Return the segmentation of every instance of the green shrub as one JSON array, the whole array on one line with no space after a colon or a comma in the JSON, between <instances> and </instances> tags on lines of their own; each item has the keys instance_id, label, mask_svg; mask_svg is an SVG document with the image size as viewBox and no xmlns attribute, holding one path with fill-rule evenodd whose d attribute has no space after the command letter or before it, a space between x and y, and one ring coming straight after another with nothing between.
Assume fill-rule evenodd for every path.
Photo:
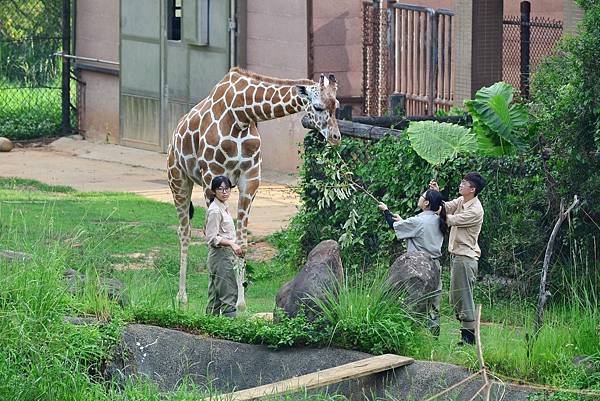
<instances>
[{"instance_id":1,"label":"green shrub","mask_svg":"<svg viewBox=\"0 0 600 401\"><path fill-rule=\"evenodd\" d=\"M583 259L597 260L596 248L600 232L598 223L600 219L600 177L597 173L600 169L600 77L597 72L600 55L600 5L597 1L583 0L579 2L585 11L583 21L579 24L577 36L567 37L561 41L554 56L546 59L537 70L532 81L532 108L534 119L531 130L539 135L548 159L544 178L548 183L547 211L550 216L557 216L561 198L570 201L576 193L583 201L579 212L573 214L569 222L569 228L562 240L558 242L555 252L558 258L571 261L562 264L570 276L574 259L571 255L583 253ZM590 273L594 284L590 290L597 290L600 276L596 265ZM563 273L558 268L553 274L559 276Z\"/></svg>"},{"instance_id":2,"label":"green shrub","mask_svg":"<svg viewBox=\"0 0 600 401\"><path fill-rule=\"evenodd\" d=\"M345 199L340 199L333 189L343 186L344 172L352 172L351 179L362 186L400 215L406 217L417 213L417 199L432 178L437 179L447 199L457 197L458 183L467 171L480 171L489 183L480 196L486 213L480 241L483 254L480 265L483 274L490 273L517 278L525 281L534 280L541 266L543 252L549 231L546 204L542 159L533 153L520 156L488 157L458 157L440 167L434 168L417 155L410 145L407 135L397 138L389 136L373 143L344 138L338 151L328 147L317 136L309 135L305 138L304 164L301 173L300 195L303 201L302 209L294 218L287 232L278 235L286 239L280 243L288 244L282 251L293 264L300 265L309 251L322 240L333 239L341 241L344 266L353 274L371 270L373 266L388 266L391 260L404 251L404 246L397 243L373 200L356 189L351 189ZM325 201L325 193L330 194Z\"/></svg>"}]
</instances>

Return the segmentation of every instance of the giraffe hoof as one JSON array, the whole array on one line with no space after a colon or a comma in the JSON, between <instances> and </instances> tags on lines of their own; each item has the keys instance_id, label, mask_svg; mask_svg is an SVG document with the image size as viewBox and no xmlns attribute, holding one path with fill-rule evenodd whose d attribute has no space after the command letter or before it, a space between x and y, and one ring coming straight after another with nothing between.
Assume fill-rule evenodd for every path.
<instances>
[{"instance_id":1,"label":"giraffe hoof","mask_svg":"<svg viewBox=\"0 0 600 401\"><path fill-rule=\"evenodd\" d=\"M237 312L242 312L246 311L246 303L244 302L242 303L238 303L236 306Z\"/></svg>"},{"instance_id":2,"label":"giraffe hoof","mask_svg":"<svg viewBox=\"0 0 600 401\"><path fill-rule=\"evenodd\" d=\"M176 297L176 302L180 307L185 306L187 306L188 302L187 294L185 293L178 293Z\"/></svg>"}]
</instances>

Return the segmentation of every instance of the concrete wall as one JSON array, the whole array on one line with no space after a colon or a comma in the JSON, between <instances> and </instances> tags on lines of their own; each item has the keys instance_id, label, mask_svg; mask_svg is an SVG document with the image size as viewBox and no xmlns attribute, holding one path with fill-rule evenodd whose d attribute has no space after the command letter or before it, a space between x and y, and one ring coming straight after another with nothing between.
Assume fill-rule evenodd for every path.
<instances>
[{"instance_id":1,"label":"concrete wall","mask_svg":"<svg viewBox=\"0 0 600 401\"><path fill-rule=\"evenodd\" d=\"M583 20L584 13L583 9L576 4L573 0L564 0L563 4L564 24L564 34L573 34L576 32L576 28L579 21Z\"/></svg>"},{"instance_id":2,"label":"concrete wall","mask_svg":"<svg viewBox=\"0 0 600 401\"><path fill-rule=\"evenodd\" d=\"M541 17L559 20L563 20L563 0L529 0L531 4L531 17ZM520 16L520 0L504 0L504 15Z\"/></svg>"},{"instance_id":3,"label":"concrete wall","mask_svg":"<svg viewBox=\"0 0 600 401\"><path fill-rule=\"evenodd\" d=\"M247 2L246 31L246 68L252 71L280 78L297 79L306 79L308 74L307 8L305 0L286 0L285 7L281 7L281 0L253 0ZM301 113L272 121L258 123L258 128L261 134L262 144L263 169L284 172L296 172L300 162L298 150L306 131L301 124Z\"/></svg>"},{"instance_id":4,"label":"concrete wall","mask_svg":"<svg viewBox=\"0 0 600 401\"><path fill-rule=\"evenodd\" d=\"M475 92L483 86L488 86L502 79L502 52L498 51L502 44L502 0L455 0L455 10L453 36L453 53L454 86L455 90L454 99L455 105L462 106L464 99L473 98Z\"/></svg>"},{"instance_id":5,"label":"concrete wall","mask_svg":"<svg viewBox=\"0 0 600 401\"><path fill-rule=\"evenodd\" d=\"M361 2L353 0L323 1L316 1L312 0L312 23L313 29L312 46L313 62L311 79L318 80L320 73L334 73L338 82L338 97L350 97L361 96L362 88L362 30Z\"/></svg>"},{"instance_id":6,"label":"concrete wall","mask_svg":"<svg viewBox=\"0 0 600 401\"><path fill-rule=\"evenodd\" d=\"M80 119L79 126L84 132L84 136L91 140L115 143L119 143L119 67L113 65L83 61L76 61L76 67L80 72L80 78L86 85L81 87L81 95L78 100L79 114ZM79 56L119 62L119 0L77 0L76 28L76 45L75 54Z\"/></svg>"}]
</instances>

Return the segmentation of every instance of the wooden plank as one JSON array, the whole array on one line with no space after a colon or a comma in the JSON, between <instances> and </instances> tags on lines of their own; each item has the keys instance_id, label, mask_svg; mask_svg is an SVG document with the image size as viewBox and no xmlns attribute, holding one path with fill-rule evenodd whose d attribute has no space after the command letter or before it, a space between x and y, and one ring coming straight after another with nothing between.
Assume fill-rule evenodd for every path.
<instances>
[{"instance_id":1,"label":"wooden plank","mask_svg":"<svg viewBox=\"0 0 600 401\"><path fill-rule=\"evenodd\" d=\"M380 127L348 121L339 120L337 123L341 134L347 136L372 140L381 140L386 134L397 137L401 137L403 133L402 131L393 129Z\"/></svg>"},{"instance_id":2,"label":"wooden plank","mask_svg":"<svg viewBox=\"0 0 600 401\"><path fill-rule=\"evenodd\" d=\"M220 395L219 399L235 401L243 401L259 399L263 397L270 397L298 391L298 390L318 388L348 380L357 378L407 365L415 361L411 358L390 354L383 354L385 355L376 356L316 372L257 387Z\"/></svg>"}]
</instances>

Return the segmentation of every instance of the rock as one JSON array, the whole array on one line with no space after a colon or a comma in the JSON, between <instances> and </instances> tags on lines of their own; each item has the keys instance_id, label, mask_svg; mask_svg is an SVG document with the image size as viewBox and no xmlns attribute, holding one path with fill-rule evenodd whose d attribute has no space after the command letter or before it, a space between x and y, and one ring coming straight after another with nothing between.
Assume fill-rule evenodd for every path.
<instances>
[{"instance_id":1,"label":"rock","mask_svg":"<svg viewBox=\"0 0 600 401\"><path fill-rule=\"evenodd\" d=\"M390 268L387 281L394 289L406 293L405 303L412 306L417 313L426 313L426 303L422 301L427 298L437 290L438 283L440 275L440 271L437 264L433 263L431 257L427 254L420 251L404 253L396 259Z\"/></svg>"},{"instance_id":2,"label":"rock","mask_svg":"<svg viewBox=\"0 0 600 401\"><path fill-rule=\"evenodd\" d=\"M0 252L0 258L3 258L8 260L12 262L13 261L24 261L32 259L32 255L26 253L7 250Z\"/></svg>"},{"instance_id":3,"label":"rock","mask_svg":"<svg viewBox=\"0 0 600 401\"><path fill-rule=\"evenodd\" d=\"M122 341L102 372L105 379L122 387L134 380L152 380L162 392L177 390L184 380L190 380L200 389L222 395L229 391L247 389L364 359L372 356L365 353L328 347L324 348L298 347L273 350L264 345L253 345L212 338L149 325L131 324L125 329ZM390 371L380 372L360 378L354 378L325 387L318 387L308 394L316 399L324 394L339 394L336 398L356 400L368 398L382 400L424 400L465 379L473 373L463 367L443 363L416 361L411 364ZM504 392L504 400L525 401L534 390L504 382L500 385L496 381L492 389L492 400L499 400ZM474 395L483 384L482 375L458 387L438 400L464 401L475 399ZM298 396L286 395L285 399L308 399L302 390ZM268 397L268 399L281 399L278 397Z\"/></svg>"},{"instance_id":4,"label":"rock","mask_svg":"<svg viewBox=\"0 0 600 401\"><path fill-rule=\"evenodd\" d=\"M0 152L7 152L11 151L14 147L14 144L9 139L4 137L0 137Z\"/></svg>"},{"instance_id":5,"label":"rock","mask_svg":"<svg viewBox=\"0 0 600 401\"><path fill-rule=\"evenodd\" d=\"M129 303L128 297L123 283L117 279L111 278L106 278L98 277L98 290L106 291L108 299L117 302L123 307L128 305ZM68 291L72 294L80 293L85 289L87 281L86 275L73 269L69 269L65 271L64 276L68 283Z\"/></svg>"},{"instance_id":6,"label":"rock","mask_svg":"<svg viewBox=\"0 0 600 401\"><path fill-rule=\"evenodd\" d=\"M65 323L69 323L75 325L96 325L100 323L99 319L95 317L89 317L69 316L65 316L63 320Z\"/></svg>"},{"instance_id":7,"label":"rock","mask_svg":"<svg viewBox=\"0 0 600 401\"><path fill-rule=\"evenodd\" d=\"M573 360L573 365L577 367L582 367L590 374L597 372L600 367L600 364L596 364L592 356L579 355L574 357L573 356L572 362Z\"/></svg>"},{"instance_id":8,"label":"rock","mask_svg":"<svg viewBox=\"0 0 600 401\"><path fill-rule=\"evenodd\" d=\"M499 297L508 299L516 294L523 296L526 294L527 280L518 280L503 276L492 274L485 274L479 284L481 287L486 289L486 292L497 294Z\"/></svg>"},{"instance_id":9,"label":"rock","mask_svg":"<svg viewBox=\"0 0 600 401\"><path fill-rule=\"evenodd\" d=\"M135 324L127 326L123 334L123 340L115 356L111 358L104 372L104 378L124 385L128 380L136 378L151 379L164 391L172 391L178 388L184 378L192 381L200 388L212 388L220 393L254 387L363 359L372 356L362 352L332 348L317 349L306 347L273 350L265 345L253 345L212 338L154 326Z\"/></svg>"},{"instance_id":10,"label":"rock","mask_svg":"<svg viewBox=\"0 0 600 401\"><path fill-rule=\"evenodd\" d=\"M292 281L285 284L278 292L276 298L276 306L282 309L288 317L295 317L303 304L307 319L313 321L317 318L316 305L312 298L317 299L324 299L327 289L337 288L343 282L344 274L339 251L339 246L337 242L333 240L326 240L318 244L310 253L304 266Z\"/></svg>"}]
</instances>

